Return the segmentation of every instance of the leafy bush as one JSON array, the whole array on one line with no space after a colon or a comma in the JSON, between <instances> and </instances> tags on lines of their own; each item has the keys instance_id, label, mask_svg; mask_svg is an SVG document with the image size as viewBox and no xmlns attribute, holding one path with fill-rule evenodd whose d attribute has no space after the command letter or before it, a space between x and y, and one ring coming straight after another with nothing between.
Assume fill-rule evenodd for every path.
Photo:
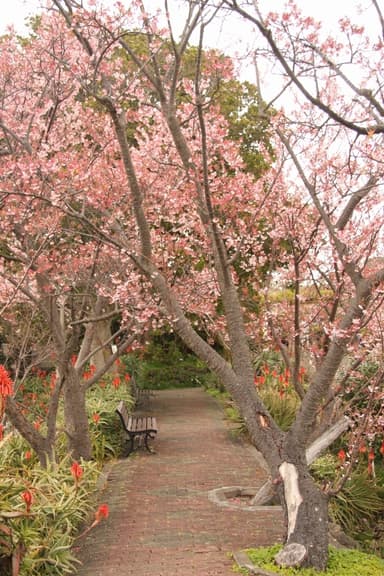
<instances>
[{"instance_id":1,"label":"leafy bush","mask_svg":"<svg viewBox=\"0 0 384 576\"><path fill-rule=\"evenodd\" d=\"M206 365L202 362L192 353L173 335L166 334L162 334L158 336L154 336L144 352L140 361L135 361L123 359L124 363L127 362L134 368L137 385L142 388L159 389L181 388L188 387L195 387L204 385L207 378L210 379L211 375Z\"/></svg>"},{"instance_id":2,"label":"leafy bush","mask_svg":"<svg viewBox=\"0 0 384 576\"><path fill-rule=\"evenodd\" d=\"M134 401L129 386L129 375L126 371L124 365L119 364L119 372L106 374L100 383L92 387L87 393L87 407L93 452L93 456L99 463L120 454L122 447L122 436L121 426L115 411L120 400L124 400L128 406L133 406ZM41 424L41 430L44 434L46 411L50 392L49 381L51 376L44 372L40 371L26 379L18 393L18 401L27 408L26 415L32 422L39 420ZM67 439L64 432L64 422L62 405L59 406L57 422L58 433L55 446L56 454L58 461L67 454ZM15 466L18 459L17 441L15 438L12 443L15 453Z\"/></svg>"},{"instance_id":3,"label":"leafy bush","mask_svg":"<svg viewBox=\"0 0 384 576\"><path fill-rule=\"evenodd\" d=\"M265 366L269 366L268 367L270 371L275 370L279 372L283 371L285 366L280 352L268 349L268 350L259 351L255 357L253 361L254 370L256 374L261 374Z\"/></svg>"},{"instance_id":4,"label":"leafy bush","mask_svg":"<svg viewBox=\"0 0 384 576\"><path fill-rule=\"evenodd\" d=\"M290 380L289 373L283 369L276 353L271 353L259 355L255 364L256 368L255 382L258 392L266 407L276 422L284 431L288 430L294 421L299 404L299 400L291 385ZM225 405L225 411L227 416L231 421L236 423L240 432L246 432L246 426L244 421L235 405L228 398ZM265 363L266 359L270 361L271 365Z\"/></svg>"},{"instance_id":5,"label":"leafy bush","mask_svg":"<svg viewBox=\"0 0 384 576\"><path fill-rule=\"evenodd\" d=\"M0 531L8 537L0 541L0 556L8 557L12 554L18 557L20 564L19 576L59 576L72 570L76 561L71 551L76 532L87 517L92 506L91 494L94 492L99 469L95 462L81 462L82 476L77 482L71 472L71 462L68 455L59 464L53 463L45 470L24 458L24 463L16 469L2 467L0 482L2 489L0 495ZM14 439L6 441L5 453L14 457L9 449ZM9 464L2 450L2 464Z\"/></svg>"},{"instance_id":6,"label":"leafy bush","mask_svg":"<svg viewBox=\"0 0 384 576\"><path fill-rule=\"evenodd\" d=\"M348 533L356 537L360 534L364 525L366 529L378 513L384 514L384 500L379 497L376 485L366 473L358 470L352 473L351 477L345 484L342 490L331 500L330 507L330 513L334 520Z\"/></svg>"},{"instance_id":7,"label":"leafy bush","mask_svg":"<svg viewBox=\"0 0 384 576\"><path fill-rule=\"evenodd\" d=\"M323 574L327 576L364 576L383 576L384 572L384 561L376 556L367 554L356 550L352 550L329 548L329 562L326 572L320 572L310 568L295 569L293 568L282 568L277 566L274 561L274 557L281 548L280 544L272 547L247 550L248 555L254 564L263 568L285 576L319 576Z\"/></svg>"},{"instance_id":8,"label":"leafy bush","mask_svg":"<svg viewBox=\"0 0 384 576\"><path fill-rule=\"evenodd\" d=\"M26 441L17 433L11 433L6 435L0 445L0 471L5 474L7 469L11 475L25 473L25 466L28 465L30 466L37 462L37 459L34 452L30 448Z\"/></svg>"},{"instance_id":9,"label":"leafy bush","mask_svg":"<svg viewBox=\"0 0 384 576\"><path fill-rule=\"evenodd\" d=\"M276 422L284 431L288 430L294 421L299 404L299 399L292 385L290 372L284 368L280 353L273 351L265 351L257 355L254 361L255 375L255 385L257 386L258 392L268 410ZM305 371L301 370L299 376L303 384L305 376Z\"/></svg>"},{"instance_id":10,"label":"leafy bush","mask_svg":"<svg viewBox=\"0 0 384 576\"><path fill-rule=\"evenodd\" d=\"M287 390L283 396L277 390L265 387L267 388L260 390L260 395L266 407L278 425L285 431L290 428L295 418L298 405L298 400L297 395Z\"/></svg>"},{"instance_id":11,"label":"leafy bush","mask_svg":"<svg viewBox=\"0 0 384 576\"><path fill-rule=\"evenodd\" d=\"M122 443L123 437L121 425L115 410L120 400L124 400L128 407L133 407L134 403L134 399L129 388L128 381L124 381L124 376L108 375L100 385L94 387L87 393L87 407L91 431L93 456L97 461L102 462L110 458L116 457L122 452Z\"/></svg>"},{"instance_id":12,"label":"leafy bush","mask_svg":"<svg viewBox=\"0 0 384 576\"><path fill-rule=\"evenodd\" d=\"M383 527L380 521L384 513L384 471L379 467L375 481L368 473L366 467L360 466L352 472L352 474L343 487L330 501L329 512L331 519L343 528L345 532L359 542L368 551L373 551L378 554L383 554ZM342 472L340 465L336 456L329 453L315 460L311 467L312 472L316 480L321 484L333 484Z\"/></svg>"},{"instance_id":13,"label":"leafy bush","mask_svg":"<svg viewBox=\"0 0 384 576\"><path fill-rule=\"evenodd\" d=\"M76 481L71 470L71 461L67 451L64 431L59 433L56 444L57 463L51 463L46 470L39 466L36 456L22 437L17 433L10 433L1 441L0 462L0 573L10 574L10 556L20 561L19 569L15 568L15 574L22 576L58 576L72 571L76 561L71 551L77 532L88 516L93 504L96 483L103 461L120 453L122 445L122 431L115 409L121 399L132 405L133 400L123 374L106 376L103 382L88 392L87 404L95 462L80 462L81 477ZM35 375L26 385L27 395L39 394L41 384ZM62 429L62 410L59 410L58 429Z\"/></svg>"}]
</instances>

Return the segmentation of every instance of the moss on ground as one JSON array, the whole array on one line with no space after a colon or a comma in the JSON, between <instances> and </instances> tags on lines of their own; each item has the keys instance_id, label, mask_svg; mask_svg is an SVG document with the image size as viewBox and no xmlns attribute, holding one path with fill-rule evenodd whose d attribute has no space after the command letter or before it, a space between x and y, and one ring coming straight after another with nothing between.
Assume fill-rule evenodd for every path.
<instances>
[{"instance_id":1,"label":"moss on ground","mask_svg":"<svg viewBox=\"0 0 384 576\"><path fill-rule=\"evenodd\" d=\"M274 561L274 557L281 548L280 545L270 547L246 550L251 561L257 566L284 576L321 576L321 574L328 576L384 576L384 561L377 556L364 553L357 550L337 549L330 547L329 552L329 560L328 567L326 572L319 572L311 568L306 568L298 569L277 567Z\"/></svg>"}]
</instances>

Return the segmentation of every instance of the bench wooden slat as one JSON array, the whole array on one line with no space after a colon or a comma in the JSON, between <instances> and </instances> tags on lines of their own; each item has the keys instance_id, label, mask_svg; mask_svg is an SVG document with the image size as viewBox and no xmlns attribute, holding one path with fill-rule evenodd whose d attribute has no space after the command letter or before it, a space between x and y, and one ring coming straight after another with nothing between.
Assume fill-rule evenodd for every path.
<instances>
[{"instance_id":1,"label":"bench wooden slat","mask_svg":"<svg viewBox=\"0 0 384 576\"><path fill-rule=\"evenodd\" d=\"M149 431L157 432L157 427L156 418L152 417L143 417L129 416L126 422L126 427L129 431L133 432L142 433Z\"/></svg>"}]
</instances>

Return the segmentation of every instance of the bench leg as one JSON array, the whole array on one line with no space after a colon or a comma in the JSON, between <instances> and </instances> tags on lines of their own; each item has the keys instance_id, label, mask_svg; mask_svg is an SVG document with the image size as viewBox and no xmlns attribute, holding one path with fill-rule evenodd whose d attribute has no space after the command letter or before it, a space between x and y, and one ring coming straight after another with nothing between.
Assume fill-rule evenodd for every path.
<instances>
[{"instance_id":1,"label":"bench leg","mask_svg":"<svg viewBox=\"0 0 384 576\"><path fill-rule=\"evenodd\" d=\"M152 433L146 433L144 439L145 448L146 448L148 452L153 453L155 453L155 451L150 447L148 443L148 439L155 439L155 435Z\"/></svg>"},{"instance_id":2,"label":"bench leg","mask_svg":"<svg viewBox=\"0 0 384 576\"><path fill-rule=\"evenodd\" d=\"M134 437L136 437L132 434L130 434L127 440L128 446L127 451L126 449L124 454L126 458L127 457L128 457L134 449Z\"/></svg>"}]
</instances>

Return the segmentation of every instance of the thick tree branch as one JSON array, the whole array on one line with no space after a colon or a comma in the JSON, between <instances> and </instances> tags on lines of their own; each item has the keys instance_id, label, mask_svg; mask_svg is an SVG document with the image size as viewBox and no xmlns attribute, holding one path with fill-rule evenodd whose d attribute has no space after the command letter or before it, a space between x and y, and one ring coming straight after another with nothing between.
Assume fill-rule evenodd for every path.
<instances>
[{"instance_id":1,"label":"thick tree branch","mask_svg":"<svg viewBox=\"0 0 384 576\"><path fill-rule=\"evenodd\" d=\"M319 109L323 111L326 115L337 123L353 131L359 135L368 135L374 133L384 133L384 123L366 126L363 126L344 117L339 114L329 106L324 103L321 99L311 94L301 81L293 68L289 65L287 60L277 45L270 30L262 23L261 19L256 18L246 10L241 7L236 0L225 0L225 4L234 10L246 19L255 24L258 29L271 47L272 52L276 59L281 65L283 69L292 82L300 91L306 99Z\"/></svg>"},{"instance_id":2,"label":"thick tree branch","mask_svg":"<svg viewBox=\"0 0 384 576\"><path fill-rule=\"evenodd\" d=\"M380 178L371 175L367 182L363 187L352 193L351 197L337 221L335 227L339 229L339 230L343 230L352 216L355 209L359 204L369 193L376 185Z\"/></svg>"},{"instance_id":3,"label":"thick tree branch","mask_svg":"<svg viewBox=\"0 0 384 576\"><path fill-rule=\"evenodd\" d=\"M323 400L327 395L343 358L345 354L345 350L353 335L350 331L354 320L361 318L363 312L367 307L373 291L380 283L384 281L384 268L379 271L368 279L361 279L356 288L355 295L351 300L350 304L331 340L327 353L311 384L303 401L300 410L294 423L289 433L293 435L301 444L305 444L309 437L315 421L318 408Z\"/></svg>"}]
</instances>

